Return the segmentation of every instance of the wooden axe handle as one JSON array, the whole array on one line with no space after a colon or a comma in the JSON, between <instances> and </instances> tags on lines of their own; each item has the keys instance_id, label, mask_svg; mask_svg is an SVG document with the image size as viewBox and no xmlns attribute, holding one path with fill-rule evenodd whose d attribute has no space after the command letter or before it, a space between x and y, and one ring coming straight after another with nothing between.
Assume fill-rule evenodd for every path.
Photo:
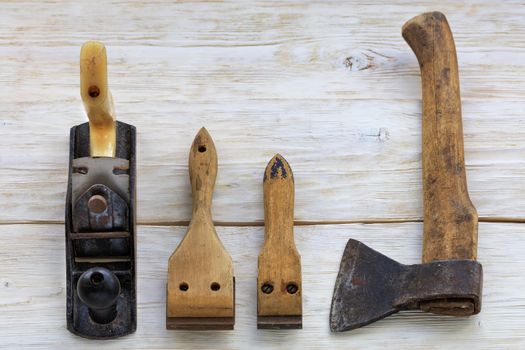
<instances>
[{"instance_id":1,"label":"wooden axe handle","mask_svg":"<svg viewBox=\"0 0 525 350\"><path fill-rule=\"evenodd\" d=\"M421 70L423 102L423 145L422 153L423 171L424 217L423 263L439 260L460 259L476 260L478 218L476 210L468 196L464 159L460 93L458 69L454 40L446 18L442 13L433 12L420 15L408 21L402 28L402 35L415 53L419 62Z\"/></svg>"}]
</instances>

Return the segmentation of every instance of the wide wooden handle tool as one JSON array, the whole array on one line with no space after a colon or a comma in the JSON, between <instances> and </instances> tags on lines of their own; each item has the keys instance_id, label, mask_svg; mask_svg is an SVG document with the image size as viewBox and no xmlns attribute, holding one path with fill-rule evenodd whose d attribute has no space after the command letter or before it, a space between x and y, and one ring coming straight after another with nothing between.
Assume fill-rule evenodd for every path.
<instances>
[{"instance_id":1,"label":"wide wooden handle tool","mask_svg":"<svg viewBox=\"0 0 525 350\"><path fill-rule=\"evenodd\" d=\"M302 328L302 298L301 265L300 256L295 246L293 229L294 209L294 178L291 168L288 163L281 155L277 154L271 159L266 168L263 181L265 220L265 241L258 260L258 316L257 323L259 329L293 329Z\"/></svg>"},{"instance_id":2,"label":"wide wooden handle tool","mask_svg":"<svg viewBox=\"0 0 525 350\"><path fill-rule=\"evenodd\" d=\"M419 62L421 70L423 101L423 148L422 153L423 171L424 217L423 263L441 260L468 259L476 261L477 251L478 216L477 212L469 197L467 185L464 158L460 90L458 68L455 45L451 30L445 16L437 11L420 15L410 20L403 26L402 35L415 53ZM445 300L426 302L422 308L426 311L443 314L468 315L474 313L474 306L470 300L452 302Z\"/></svg>"},{"instance_id":3,"label":"wide wooden handle tool","mask_svg":"<svg viewBox=\"0 0 525 350\"><path fill-rule=\"evenodd\" d=\"M88 41L81 47L80 62L80 77L81 95L84 106L89 119L90 135L90 152L92 157L115 157L116 149L116 126L113 99L108 87L106 48L102 43L94 41Z\"/></svg>"},{"instance_id":4,"label":"wide wooden handle tool","mask_svg":"<svg viewBox=\"0 0 525 350\"><path fill-rule=\"evenodd\" d=\"M167 329L205 330L210 329L233 329L235 312L233 263L230 256L220 241L213 224L211 212L212 197L217 173L217 155L213 141L206 129L202 128L195 137L189 156L189 171L193 201L192 218L187 232L180 244L169 259L168 268L166 322Z\"/></svg>"}]
</instances>

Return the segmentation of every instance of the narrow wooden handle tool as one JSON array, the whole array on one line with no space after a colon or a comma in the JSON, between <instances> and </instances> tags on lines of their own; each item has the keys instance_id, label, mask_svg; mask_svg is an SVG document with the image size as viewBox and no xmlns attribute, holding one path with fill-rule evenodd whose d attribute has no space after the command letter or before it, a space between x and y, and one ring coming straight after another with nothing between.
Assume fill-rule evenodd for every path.
<instances>
[{"instance_id":1,"label":"narrow wooden handle tool","mask_svg":"<svg viewBox=\"0 0 525 350\"><path fill-rule=\"evenodd\" d=\"M293 229L294 209L294 180L292 170L288 163L281 155L277 154L271 159L266 168L263 181L265 218L265 241L258 260L258 329L293 329L302 328L302 298L301 265L300 256L295 246Z\"/></svg>"},{"instance_id":2,"label":"narrow wooden handle tool","mask_svg":"<svg viewBox=\"0 0 525 350\"><path fill-rule=\"evenodd\" d=\"M101 42L89 41L84 44L81 49L80 60L80 77L81 95L85 109L89 119L90 133L90 152L92 157L115 157L116 149L116 128L114 108L112 96L108 88L107 67L107 59L105 47Z\"/></svg>"},{"instance_id":3,"label":"narrow wooden handle tool","mask_svg":"<svg viewBox=\"0 0 525 350\"><path fill-rule=\"evenodd\" d=\"M423 263L444 260L463 259L476 260L477 250L478 216L468 194L464 158L460 91L457 58L453 36L445 16L440 12L424 13L410 20L403 26L402 35L415 53L420 65L421 71L423 102L423 151L422 155L423 169L424 219ZM430 312L457 315L474 313L474 306L470 300L453 302L443 300L424 303L423 309Z\"/></svg>"},{"instance_id":4,"label":"narrow wooden handle tool","mask_svg":"<svg viewBox=\"0 0 525 350\"><path fill-rule=\"evenodd\" d=\"M167 320L166 325L167 329L205 330L210 329L233 329L235 312L233 264L231 258L219 239L214 227L211 214L212 197L217 173L217 155L213 141L206 129L202 128L196 136L190 151L189 160L189 171L193 200L193 208L191 221L185 237L169 259L167 289Z\"/></svg>"}]
</instances>

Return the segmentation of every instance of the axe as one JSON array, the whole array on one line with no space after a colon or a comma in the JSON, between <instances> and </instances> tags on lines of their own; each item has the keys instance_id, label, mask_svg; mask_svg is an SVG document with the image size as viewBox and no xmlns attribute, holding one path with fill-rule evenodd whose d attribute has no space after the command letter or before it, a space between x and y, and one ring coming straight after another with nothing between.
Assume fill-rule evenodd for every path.
<instances>
[{"instance_id":1,"label":"axe","mask_svg":"<svg viewBox=\"0 0 525 350\"><path fill-rule=\"evenodd\" d=\"M436 314L456 316L467 316L479 313L481 308L482 267L476 260L478 215L468 196L464 160L459 79L455 45L448 22L441 12L424 13L408 21L402 28L402 35L415 53L421 67L423 103L423 145L422 150L424 209L424 223L422 264L403 265L350 238L344 251L331 305L330 328L335 332L350 330L364 326L399 311L418 309Z\"/></svg>"}]
</instances>

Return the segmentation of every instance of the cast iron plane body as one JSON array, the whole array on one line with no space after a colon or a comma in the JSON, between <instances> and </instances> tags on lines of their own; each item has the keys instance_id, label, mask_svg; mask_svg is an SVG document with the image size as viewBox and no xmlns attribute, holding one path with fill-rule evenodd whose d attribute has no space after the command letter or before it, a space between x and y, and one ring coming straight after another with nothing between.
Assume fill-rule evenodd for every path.
<instances>
[{"instance_id":1,"label":"cast iron plane body","mask_svg":"<svg viewBox=\"0 0 525 350\"><path fill-rule=\"evenodd\" d=\"M134 332L136 328L135 223L135 144L136 134L135 127L116 120L116 157L90 157L90 145L89 122L71 128L70 141L69 176L66 203L66 252L67 286L67 328L73 333L86 338L101 339L115 338Z\"/></svg>"}]
</instances>

